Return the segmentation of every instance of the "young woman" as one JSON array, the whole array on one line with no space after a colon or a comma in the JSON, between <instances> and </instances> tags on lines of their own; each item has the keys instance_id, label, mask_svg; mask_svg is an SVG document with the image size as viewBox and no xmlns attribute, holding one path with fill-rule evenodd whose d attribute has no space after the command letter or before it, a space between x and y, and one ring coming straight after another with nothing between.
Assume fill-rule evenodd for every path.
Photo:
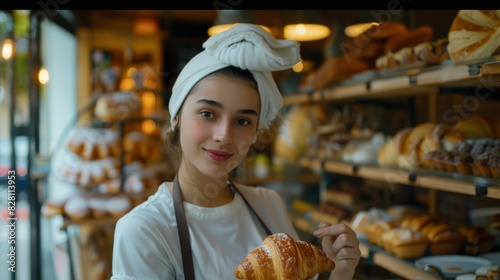
<instances>
[{"instance_id":1,"label":"young woman","mask_svg":"<svg viewBox=\"0 0 500 280\"><path fill-rule=\"evenodd\" d=\"M298 236L288 217L285 204L275 191L261 187L242 186L229 181L229 173L244 160L251 145L255 142L258 129L268 126L277 116L283 104L281 96L270 72L290 68L300 60L298 43L288 40L278 40L258 26L247 24L238 24L229 30L209 38L203 45L205 49L188 63L177 78L169 104L172 131L169 143L180 148L180 165L174 182L163 183L154 195L120 219L116 225L113 254L113 279L193 279L193 274L196 279L234 279L234 271L250 250L260 245L268 234L284 232L298 240ZM330 279L352 279L360 257L359 242L353 230L344 224L331 225L323 222L313 234L322 239L322 249L336 264Z\"/></svg>"}]
</instances>

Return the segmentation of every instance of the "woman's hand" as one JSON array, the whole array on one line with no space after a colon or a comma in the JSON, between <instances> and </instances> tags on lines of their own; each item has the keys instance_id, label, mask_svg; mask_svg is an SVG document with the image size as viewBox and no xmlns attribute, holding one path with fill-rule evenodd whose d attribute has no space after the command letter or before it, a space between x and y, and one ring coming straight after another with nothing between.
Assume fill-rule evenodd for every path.
<instances>
[{"instance_id":1,"label":"woman's hand","mask_svg":"<svg viewBox=\"0 0 500 280\"><path fill-rule=\"evenodd\" d=\"M322 249L336 264L335 268L332 272L330 278L335 280L344 279L352 279L354 276L355 270L358 264L360 257L359 241L354 231L348 226L344 224L338 224L332 225L325 222L320 222L320 228L314 231L313 234L317 237L322 238Z\"/></svg>"}]
</instances>

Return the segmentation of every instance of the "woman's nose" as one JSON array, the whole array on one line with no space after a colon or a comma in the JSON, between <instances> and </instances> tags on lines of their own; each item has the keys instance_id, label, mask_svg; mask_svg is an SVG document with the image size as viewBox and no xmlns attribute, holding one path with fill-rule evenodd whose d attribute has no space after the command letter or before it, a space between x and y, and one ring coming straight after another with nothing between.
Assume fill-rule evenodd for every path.
<instances>
[{"instance_id":1,"label":"woman's nose","mask_svg":"<svg viewBox=\"0 0 500 280\"><path fill-rule=\"evenodd\" d=\"M232 142L231 127L231 123L228 121L219 121L215 127L214 132L213 138L214 136L214 141L218 142L222 144L231 144Z\"/></svg>"}]
</instances>

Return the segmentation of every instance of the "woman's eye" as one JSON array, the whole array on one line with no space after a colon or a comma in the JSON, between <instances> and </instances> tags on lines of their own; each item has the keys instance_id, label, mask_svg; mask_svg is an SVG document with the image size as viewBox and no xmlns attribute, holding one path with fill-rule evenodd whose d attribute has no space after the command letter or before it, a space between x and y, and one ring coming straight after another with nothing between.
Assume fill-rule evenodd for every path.
<instances>
[{"instance_id":1,"label":"woman's eye","mask_svg":"<svg viewBox=\"0 0 500 280\"><path fill-rule=\"evenodd\" d=\"M244 119L238 119L237 122L239 125L243 125L247 126L245 125L249 125L252 123L248 120Z\"/></svg>"},{"instance_id":2,"label":"woman's eye","mask_svg":"<svg viewBox=\"0 0 500 280\"><path fill-rule=\"evenodd\" d=\"M210 112L206 111L202 111L200 114L202 117L207 118L212 118L213 116L214 115Z\"/></svg>"}]
</instances>

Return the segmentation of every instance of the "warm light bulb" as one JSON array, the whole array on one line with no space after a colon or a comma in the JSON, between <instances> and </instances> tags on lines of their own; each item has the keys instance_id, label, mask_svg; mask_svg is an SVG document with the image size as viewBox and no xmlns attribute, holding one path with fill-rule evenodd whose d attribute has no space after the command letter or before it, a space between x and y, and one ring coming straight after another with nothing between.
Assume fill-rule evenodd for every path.
<instances>
[{"instance_id":1,"label":"warm light bulb","mask_svg":"<svg viewBox=\"0 0 500 280\"><path fill-rule=\"evenodd\" d=\"M297 35L299 35L304 36L302 35L306 34L306 28L304 24L297 24L295 28L295 31Z\"/></svg>"},{"instance_id":2,"label":"warm light bulb","mask_svg":"<svg viewBox=\"0 0 500 280\"><path fill-rule=\"evenodd\" d=\"M50 76L48 71L45 67L41 67L38 73L38 77L40 84L44 85L48 83Z\"/></svg>"},{"instance_id":3,"label":"warm light bulb","mask_svg":"<svg viewBox=\"0 0 500 280\"><path fill-rule=\"evenodd\" d=\"M304 66L301 60L299 63L295 64L292 68L292 69L295 73L299 73L303 70Z\"/></svg>"},{"instance_id":4,"label":"warm light bulb","mask_svg":"<svg viewBox=\"0 0 500 280\"><path fill-rule=\"evenodd\" d=\"M3 44L2 49L2 56L4 60L9 60L12 58L13 52L13 43L11 39L6 39Z\"/></svg>"},{"instance_id":5,"label":"warm light bulb","mask_svg":"<svg viewBox=\"0 0 500 280\"><path fill-rule=\"evenodd\" d=\"M317 24L305 24L301 23L299 24L289 24L284 27L284 35L285 39L289 39L299 41L311 41L323 39L327 37L331 34L329 27L323 25Z\"/></svg>"},{"instance_id":6,"label":"warm light bulb","mask_svg":"<svg viewBox=\"0 0 500 280\"><path fill-rule=\"evenodd\" d=\"M145 120L144 122L143 120L141 127L142 125L142 130L146 135L150 135L154 133L155 133L156 129L156 122L152 120Z\"/></svg>"},{"instance_id":7,"label":"warm light bulb","mask_svg":"<svg viewBox=\"0 0 500 280\"><path fill-rule=\"evenodd\" d=\"M156 97L154 93L149 91L142 93L142 106L143 112L145 115L149 114L155 110L156 104Z\"/></svg>"},{"instance_id":8,"label":"warm light bulb","mask_svg":"<svg viewBox=\"0 0 500 280\"><path fill-rule=\"evenodd\" d=\"M239 23L233 23L231 24L225 24L215 25L210 27L207 32L209 36L213 36L214 35L225 31L229 29ZM262 25L258 25L262 28L268 32L272 34L272 32L270 28L266 26Z\"/></svg>"}]
</instances>

